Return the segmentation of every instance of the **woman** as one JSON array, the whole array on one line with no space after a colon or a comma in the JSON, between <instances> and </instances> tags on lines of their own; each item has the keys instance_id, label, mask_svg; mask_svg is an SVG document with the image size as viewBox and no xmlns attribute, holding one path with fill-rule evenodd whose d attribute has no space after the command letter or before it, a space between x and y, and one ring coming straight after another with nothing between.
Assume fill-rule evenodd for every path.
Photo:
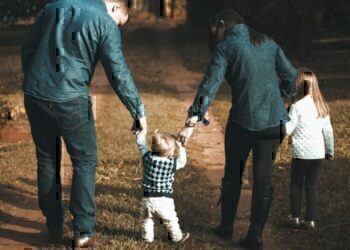
<instances>
[{"instance_id":1,"label":"woman","mask_svg":"<svg viewBox=\"0 0 350 250\"><path fill-rule=\"evenodd\" d=\"M212 51L212 57L203 80L192 105L189 109L185 127L179 134L181 141L186 144L193 131L195 124L199 121L208 123L204 117L218 90L224 77L230 85L232 92L232 107L230 111L225 134L225 152L226 160L224 176L222 180L221 203L221 221L218 227L213 229L214 233L224 239L231 239L233 231L233 224L241 192L242 175L249 152L253 150L253 175L254 179L250 225L246 238L240 240L240 245L247 248L262 248L262 232L267 219L273 194L272 173L275 155L284 136L285 124L289 119L284 107L282 97L294 96L295 92L296 69L289 62L281 48L270 38L253 30L244 24L242 17L235 10L223 10L217 14L211 23L211 30L210 47Z\"/></svg>"}]
</instances>

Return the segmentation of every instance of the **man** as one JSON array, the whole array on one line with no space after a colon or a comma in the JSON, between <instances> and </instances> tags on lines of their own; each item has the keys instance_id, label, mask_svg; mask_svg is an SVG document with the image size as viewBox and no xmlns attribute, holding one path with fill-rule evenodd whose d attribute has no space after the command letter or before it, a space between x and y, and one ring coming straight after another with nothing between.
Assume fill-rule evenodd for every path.
<instances>
[{"instance_id":1,"label":"man","mask_svg":"<svg viewBox=\"0 0 350 250\"><path fill-rule=\"evenodd\" d=\"M54 243L59 243L62 239L64 223L64 213L61 203L60 159L61 137L64 141L73 164L73 177L70 204L69 208L73 216L74 247L92 246L95 239L95 176L97 160L95 128L88 89L97 61L101 60L106 73L113 88L134 119L133 130L139 129L144 130L147 126L143 105L123 56L121 44L120 32L118 27L126 23L129 17L127 3L123 0L60 0L46 6L38 18L22 48L22 64L24 76L23 90L25 95L24 100L36 149L38 168L37 172L39 205L45 217L49 235L49 240Z\"/></svg>"}]
</instances>

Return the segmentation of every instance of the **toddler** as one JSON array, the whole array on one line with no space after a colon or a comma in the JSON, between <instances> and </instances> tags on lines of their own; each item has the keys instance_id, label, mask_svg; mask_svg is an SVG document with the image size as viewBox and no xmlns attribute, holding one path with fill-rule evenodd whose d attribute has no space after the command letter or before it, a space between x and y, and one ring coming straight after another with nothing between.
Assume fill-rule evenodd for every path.
<instances>
[{"instance_id":1,"label":"toddler","mask_svg":"<svg viewBox=\"0 0 350 250\"><path fill-rule=\"evenodd\" d=\"M137 132L137 143L142 157L144 170L143 171L143 188L144 196L141 203L142 205L142 236L145 241L149 243L154 240L154 217L159 217L166 228L172 241L178 243L182 243L188 239L190 235L189 233L182 233L175 208L174 201L172 197L173 189L173 183L176 171L184 167L186 163L186 150L172 135L164 133L157 133L156 131L152 137L152 142L151 151L148 149L146 141L146 131ZM176 145L178 146L178 157L174 156Z\"/></svg>"}]
</instances>

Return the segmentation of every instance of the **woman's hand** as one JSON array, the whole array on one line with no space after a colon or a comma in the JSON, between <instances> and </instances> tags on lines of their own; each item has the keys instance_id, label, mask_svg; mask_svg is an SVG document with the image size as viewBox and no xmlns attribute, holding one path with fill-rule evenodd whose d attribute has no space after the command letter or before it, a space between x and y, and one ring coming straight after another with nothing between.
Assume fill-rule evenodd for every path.
<instances>
[{"instance_id":1,"label":"woman's hand","mask_svg":"<svg viewBox=\"0 0 350 250\"><path fill-rule=\"evenodd\" d=\"M180 132L178 136L180 141L182 144L182 145L186 146L189 139L192 135L194 130L194 127L187 127L185 126Z\"/></svg>"},{"instance_id":2,"label":"woman's hand","mask_svg":"<svg viewBox=\"0 0 350 250\"><path fill-rule=\"evenodd\" d=\"M147 132L147 120L145 116L138 119L135 119L133 122L131 130L135 135L138 131L143 132Z\"/></svg>"}]
</instances>

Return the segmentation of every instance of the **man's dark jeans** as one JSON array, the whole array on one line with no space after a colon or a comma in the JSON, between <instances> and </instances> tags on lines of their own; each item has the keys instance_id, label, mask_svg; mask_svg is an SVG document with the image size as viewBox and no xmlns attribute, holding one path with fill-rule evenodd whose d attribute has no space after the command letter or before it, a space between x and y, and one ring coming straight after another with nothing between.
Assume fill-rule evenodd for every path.
<instances>
[{"instance_id":1,"label":"man's dark jeans","mask_svg":"<svg viewBox=\"0 0 350 250\"><path fill-rule=\"evenodd\" d=\"M62 189L60 175L61 147L61 137L64 141L73 164L73 176L70 201L70 211L74 217L73 222L74 233L79 236L93 235L95 232L95 176L97 161L95 128L91 103L88 99L78 98L65 102L61 103L46 101L25 95L24 100L26 110L30 123L32 135L36 147L37 165L37 176L39 205L46 219L46 223L49 230L60 230L64 221L64 212L61 202L61 195Z\"/></svg>"}]
</instances>

